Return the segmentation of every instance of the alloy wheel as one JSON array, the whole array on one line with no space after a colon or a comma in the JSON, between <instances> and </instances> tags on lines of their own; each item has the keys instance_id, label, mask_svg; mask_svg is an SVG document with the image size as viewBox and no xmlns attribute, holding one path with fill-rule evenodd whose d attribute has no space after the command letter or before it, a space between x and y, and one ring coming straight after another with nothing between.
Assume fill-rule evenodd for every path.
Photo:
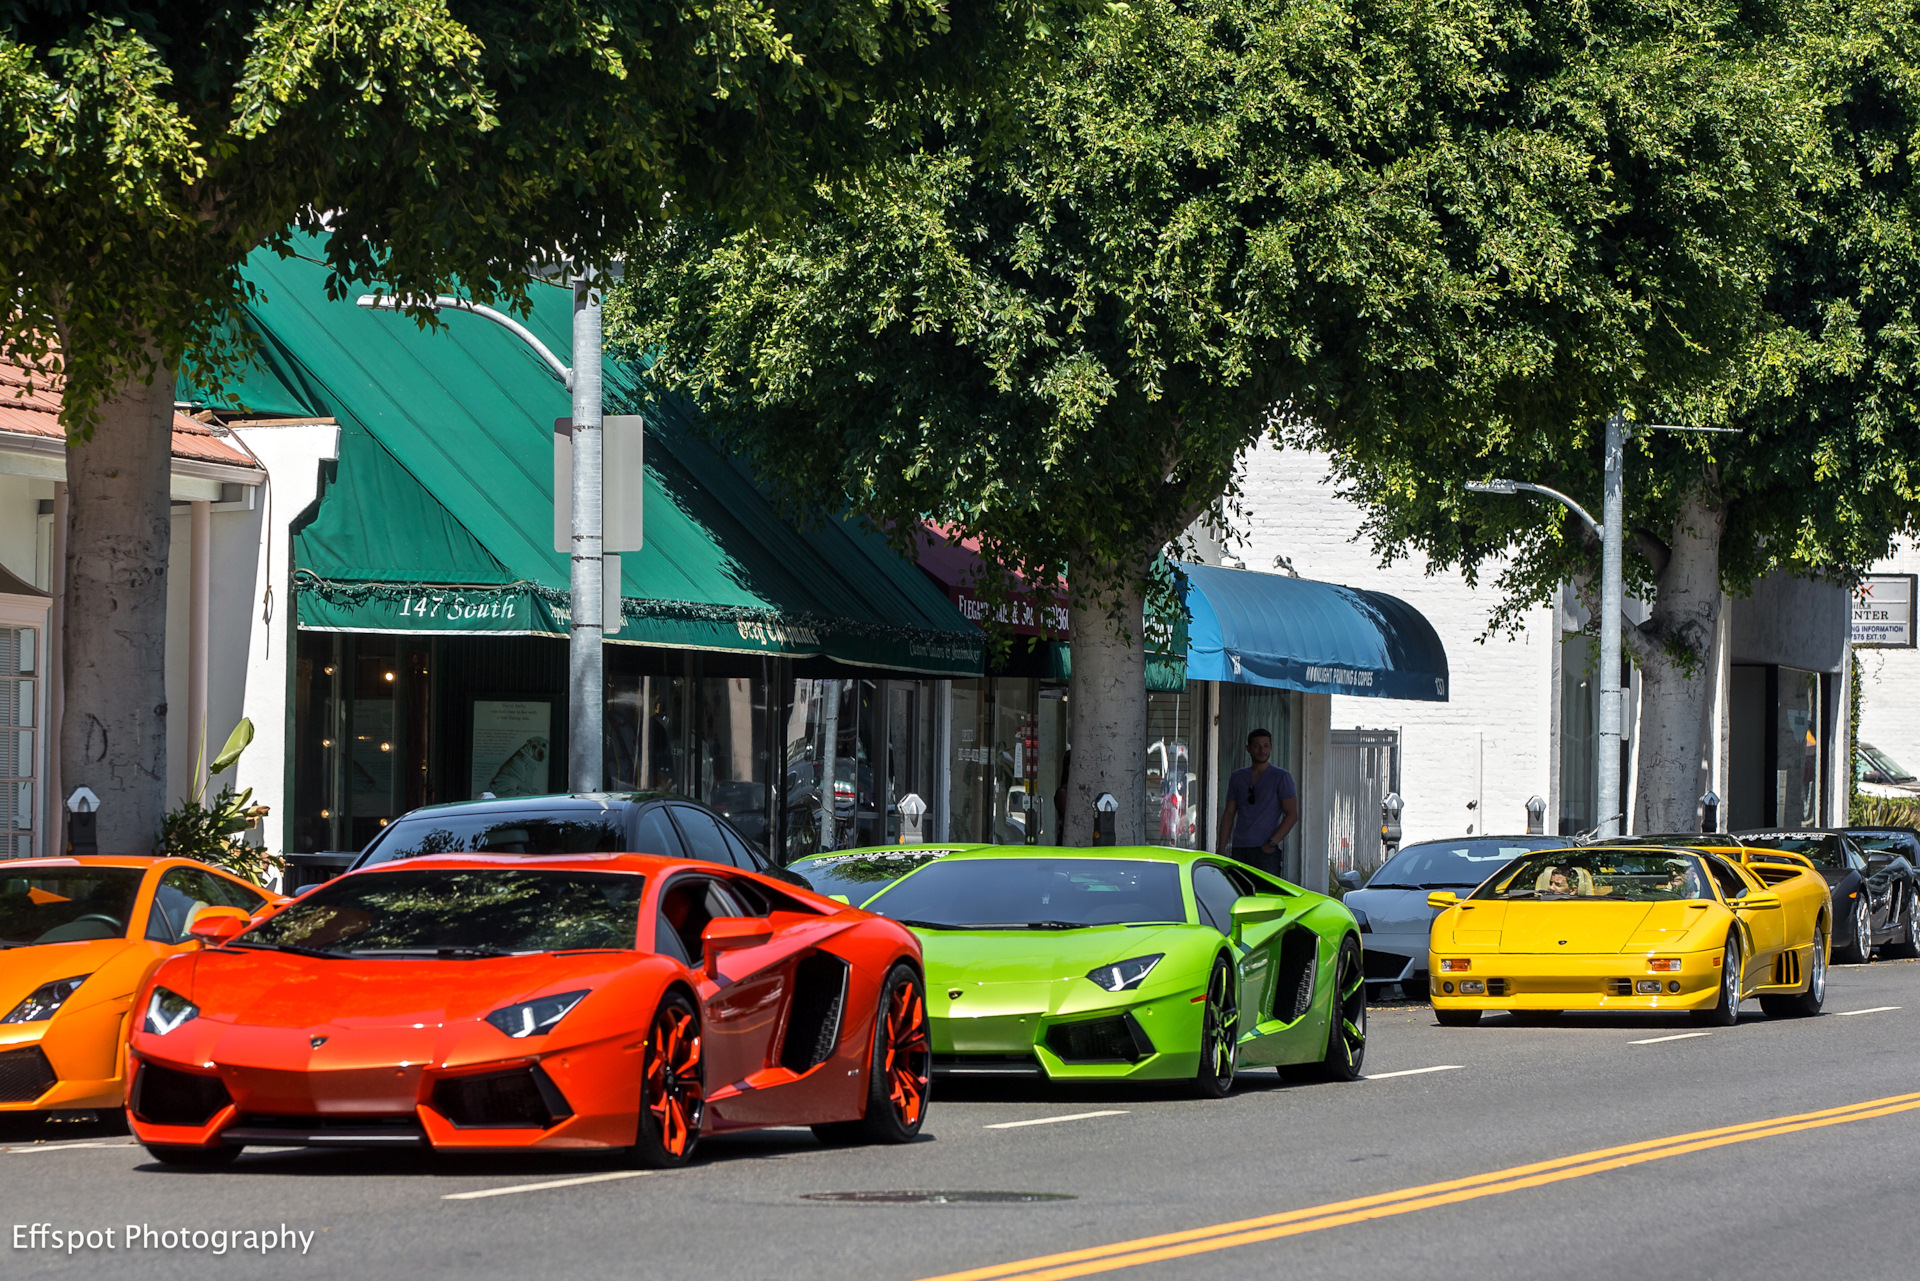
<instances>
[{"instance_id":1,"label":"alloy wheel","mask_svg":"<svg viewBox=\"0 0 1920 1281\"><path fill-rule=\"evenodd\" d=\"M1205 1097L1223 1098L1230 1092L1237 1066L1238 1012L1233 970L1229 961L1222 956L1216 960L1209 982L1204 1005L1199 1049L1200 1061L1195 1080L1196 1089Z\"/></svg>"},{"instance_id":2,"label":"alloy wheel","mask_svg":"<svg viewBox=\"0 0 1920 1281\"><path fill-rule=\"evenodd\" d=\"M910 980L895 985L889 998L883 1046L883 1066L890 1105L900 1124L909 1129L916 1127L922 1119L929 1091L931 1058L928 1020L924 1000L917 984Z\"/></svg>"},{"instance_id":3,"label":"alloy wheel","mask_svg":"<svg viewBox=\"0 0 1920 1281\"><path fill-rule=\"evenodd\" d=\"M704 1092L701 1070L702 1050L700 1032L692 1012L679 1002L668 1000L657 1011L649 1034L645 1073L646 1089L645 1101L652 1118L659 1146L667 1156L676 1160L687 1157L698 1137L704 1106Z\"/></svg>"},{"instance_id":4,"label":"alloy wheel","mask_svg":"<svg viewBox=\"0 0 1920 1281\"><path fill-rule=\"evenodd\" d=\"M1827 949L1822 931L1816 929L1813 940L1808 990L1812 1003L1816 1008L1824 1002L1825 987L1827 979Z\"/></svg>"},{"instance_id":5,"label":"alloy wheel","mask_svg":"<svg viewBox=\"0 0 1920 1281\"><path fill-rule=\"evenodd\" d=\"M1856 901L1854 912L1854 952L1859 962L1866 963L1871 962L1873 949L1870 911L1864 893Z\"/></svg>"}]
</instances>

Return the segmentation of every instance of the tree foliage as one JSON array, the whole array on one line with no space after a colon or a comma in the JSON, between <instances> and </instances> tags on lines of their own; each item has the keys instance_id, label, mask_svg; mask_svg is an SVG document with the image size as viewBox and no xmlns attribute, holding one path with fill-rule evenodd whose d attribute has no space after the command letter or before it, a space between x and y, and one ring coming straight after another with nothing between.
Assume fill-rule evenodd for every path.
<instances>
[{"instance_id":1,"label":"tree foliage","mask_svg":"<svg viewBox=\"0 0 1920 1281\"><path fill-rule=\"evenodd\" d=\"M604 262L615 240L671 209L777 216L792 187L873 151L903 108L965 98L1020 58L1032 13L1021 0L950 7L938 0L723 0L719 4L469 0L257 0L234 4L156 0L14 0L0 14L0 130L12 159L0 181L0 268L14 295L0 344L43 365L64 365L67 423L84 430L113 389L194 360L220 367L243 256L263 243L285 246L294 230L321 230L340 282L378 278L403 295L432 295L457 283L479 295L517 297L538 265L566 254Z\"/></svg>"}]
</instances>

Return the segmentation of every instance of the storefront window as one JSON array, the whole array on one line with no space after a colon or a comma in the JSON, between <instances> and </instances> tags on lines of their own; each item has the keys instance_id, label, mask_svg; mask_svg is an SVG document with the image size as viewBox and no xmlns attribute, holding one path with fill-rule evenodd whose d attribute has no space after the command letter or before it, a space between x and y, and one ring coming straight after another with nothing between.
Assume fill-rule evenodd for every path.
<instances>
[{"instance_id":1,"label":"storefront window","mask_svg":"<svg viewBox=\"0 0 1920 1281\"><path fill-rule=\"evenodd\" d=\"M1565 637L1561 648L1560 764L1560 811L1557 832L1564 836L1592 830L1598 822L1597 805L1598 770L1597 761L1597 671L1594 641L1586 635L1576 634Z\"/></svg>"},{"instance_id":2,"label":"storefront window","mask_svg":"<svg viewBox=\"0 0 1920 1281\"><path fill-rule=\"evenodd\" d=\"M985 679L955 680L951 684L949 829L945 839L973 843L989 841L992 815L989 681Z\"/></svg>"},{"instance_id":3,"label":"storefront window","mask_svg":"<svg viewBox=\"0 0 1920 1281\"><path fill-rule=\"evenodd\" d=\"M1037 844L1042 796L1039 781L1038 721L1035 699L1038 683L1032 678L1001 678L993 679L992 773L993 823L989 839L994 844ZM1034 839L1029 841L1029 821L1034 823Z\"/></svg>"},{"instance_id":4,"label":"storefront window","mask_svg":"<svg viewBox=\"0 0 1920 1281\"><path fill-rule=\"evenodd\" d=\"M1774 779L1777 822L1781 827L1813 827L1819 823L1820 683L1816 673L1781 666L1778 677L1779 687Z\"/></svg>"},{"instance_id":5,"label":"storefront window","mask_svg":"<svg viewBox=\"0 0 1920 1281\"><path fill-rule=\"evenodd\" d=\"M1205 845L1201 769L1197 746L1200 739L1201 684L1193 683L1184 692L1148 692L1146 766L1146 830L1148 843L1191 849ZM1276 735L1276 745L1283 741L1277 728L1267 725Z\"/></svg>"}]
</instances>

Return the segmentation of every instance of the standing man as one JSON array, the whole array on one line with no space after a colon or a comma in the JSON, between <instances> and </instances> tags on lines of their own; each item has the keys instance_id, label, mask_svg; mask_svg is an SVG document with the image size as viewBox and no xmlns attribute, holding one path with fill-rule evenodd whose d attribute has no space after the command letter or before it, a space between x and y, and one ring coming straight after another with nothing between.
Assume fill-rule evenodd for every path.
<instances>
[{"instance_id":1,"label":"standing man","mask_svg":"<svg viewBox=\"0 0 1920 1281\"><path fill-rule=\"evenodd\" d=\"M1283 874L1281 843L1298 821L1298 802L1295 781L1287 770L1269 764L1273 741L1267 729L1254 729L1247 738L1247 749L1252 765L1234 770L1229 779L1226 802L1216 842L1219 853L1278 876Z\"/></svg>"}]
</instances>

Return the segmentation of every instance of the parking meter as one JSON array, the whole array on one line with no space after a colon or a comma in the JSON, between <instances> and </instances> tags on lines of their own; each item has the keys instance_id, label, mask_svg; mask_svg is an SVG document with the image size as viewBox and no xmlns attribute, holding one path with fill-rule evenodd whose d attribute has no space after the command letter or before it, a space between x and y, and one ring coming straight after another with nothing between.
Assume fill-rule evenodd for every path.
<instances>
[{"instance_id":1,"label":"parking meter","mask_svg":"<svg viewBox=\"0 0 1920 1281\"><path fill-rule=\"evenodd\" d=\"M909 793L897 803L901 818L900 843L904 845L916 845L924 843L923 819L928 807L916 793Z\"/></svg>"},{"instance_id":2,"label":"parking meter","mask_svg":"<svg viewBox=\"0 0 1920 1281\"><path fill-rule=\"evenodd\" d=\"M1545 799L1536 794L1526 802L1527 822L1527 834L1544 834L1544 823L1547 806Z\"/></svg>"},{"instance_id":3,"label":"parking meter","mask_svg":"<svg viewBox=\"0 0 1920 1281\"><path fill-rule=\"evenodd\" d=\"M1397 850L1402 834L1401 818L1404 807L1404 801L1397 793L1389 792L1383 799L1381 805L1381 836L1384 850L1389 853Z\"/></svg>"},{"instance_id":4,"label":"parking meter","mask_svg":"<svg viewBox=\"0 0 1920 1281\"><path fill-rule=\"evenodd\" d=\"M98 795L90 788L84 785L75 789L66 802L69 813L66 853L73 855L97 855L96 819L100 803Z\"/></svg>"},{"instance_id":5,"label":"parking meter","mask_svg":"<svg viewBox=\"0 0 1920 1281\"><path fill-rule=\"evenodd\" d=\"M1116 844L1118 801L1111 793L1102 792L1095 802L1095 816L1093 844L1097 846L1111 846Z\"/></svg>"},{"instance_id":6,"label":"parking meter","mask_svg":"<svg viewBox=\"0 0 1920 1281\"><path fill-rule=\"evenodd\" d=\"M1710 789L1700 799L1702 810L1702 833L1711 833L1719 830L1719 814L1722 798L1715 792Z\"/></svg>"}]
</instances>

